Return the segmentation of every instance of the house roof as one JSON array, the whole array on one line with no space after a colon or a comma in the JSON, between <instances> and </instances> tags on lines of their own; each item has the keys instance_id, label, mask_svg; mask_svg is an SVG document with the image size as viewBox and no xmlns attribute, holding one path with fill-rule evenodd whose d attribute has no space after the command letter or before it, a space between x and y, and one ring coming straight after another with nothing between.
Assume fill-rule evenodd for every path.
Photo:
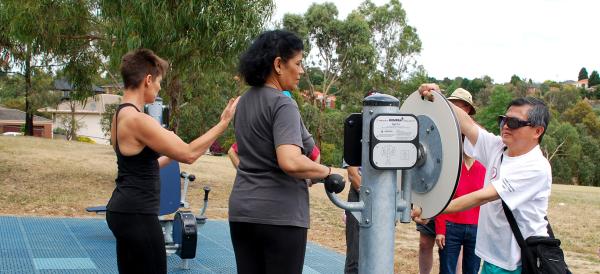
<instances>
[{"instance_id":1,"label":"house roof","mask_svg":"<svg viewBox=\"0 0 600 274\"><path fill-rule=\"evenodd\" d=\"M585 84L589 83L588 82L588 79L581 79L583 80L579 80L578 83Z\"/></svg>"},{"instance_id":2,"label":"house roof","mask_svg":"<svg viewBox=\"0 0 600 274\"><path fill-rule=\"evenodd\" d=\"M122 89L124 88L124 84L121 82L117 84L111 83L112 84L101 85L101 88L118 88Z\"/></svg>"},{"instance_id":3,"label":"house roof","mask_svg":"<svg viewBox=\"0 0 600 274\"><path fill-rule=\"evenodd\" d=\"M73 87L71 83L70 83L65 79L58 79L54 81L54 87L56 90L67 91L72 91L73 89ZM96 93L103 93L104 91L104 89L95 85L92 85L92 90Z\"/></svg>"},{"instance_id":4,"label":"house roof","mask_svg":"<svg viewBox=\"0 0 600 274\"><path fill-rule=\"evenodd\" d=\"M75 102L75 113L88 114L100 114L104 113L106 109L106 105L111 104L120 104L122 96L118 95L108 94L99 94L87 98L85 106L80 102ZM66 101L59 104L57 108L52 108L48 107L37 110L41 112L58 113L70 113L70 101Z\"/></svg>"},{"instance_id":5,"label":"house roof","mask_svg":"<svg viewBox=\"0 0 600 274\"><path fill-rule=\"evenodd\" d=\"M17 109L13 109L2 107L0 105L0 121L25 121L26 112ZM52 122L52 120L42 117L34 115L34 122Z\"/></svg>"}]
</instances>

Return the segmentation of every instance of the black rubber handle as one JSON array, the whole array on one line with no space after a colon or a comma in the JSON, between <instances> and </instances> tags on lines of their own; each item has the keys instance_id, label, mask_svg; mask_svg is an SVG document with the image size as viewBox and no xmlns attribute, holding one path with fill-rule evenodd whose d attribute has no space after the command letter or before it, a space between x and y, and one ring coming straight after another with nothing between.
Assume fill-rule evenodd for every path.
<instances>
[{"instance_id":1,"label":"black rubber handle","mask_svg":"<svg viewBox=\"0 0 600 274\"><path fill-rule=\"evenodd\" d=\"M343 177L341 175L337 174L332 174L325 178L324 182L326 191L338 194L339 193L343 191L345 187L345 181Z\"/></svg>"},{"instance_id":2,"label":"black rubber handle","mask_svg":"<svg viewBox=\"0 0 600 274\"><path fill-rule=\"evenodd\" d=\"M208 201L208 197L209 193L211 190L211 188L207 186L206 186L203 188L204 192L204 201Z\"/></svg>"},{"instance_id":3,"label":"black rubber handle","mask_svg":"<svg viewBox=\"0 0 600 274\"><path fill-rule=\"evenodd\" d=\"M196 178L195 175L191 174L188 176L188 178L190 182L195 181Z\"/></svg>"}]
</instances>

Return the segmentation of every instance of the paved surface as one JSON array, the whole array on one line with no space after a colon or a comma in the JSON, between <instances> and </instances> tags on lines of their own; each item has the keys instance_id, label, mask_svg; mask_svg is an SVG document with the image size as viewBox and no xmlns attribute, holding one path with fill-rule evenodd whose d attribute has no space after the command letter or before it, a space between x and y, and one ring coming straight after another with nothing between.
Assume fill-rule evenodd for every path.
<instances>
[{"instance_id":1,"label":"paved surface","mask_svg":"<svg viewBox=\"0 0 600 274\"><path fill-rule=\"evenodd\" d=\"M0 216L0 273L117 273L115 246L114 238L103 219L55 218L20 217ZM168 263L169 273L236 273L234 254L230 239L228 223L224 221L209 221L198 230L198 238L197 257L190 263L191 269L187 270L181 269L182 260L175 255L168 257ZM304 273L310 274L319 273L343 273L344 255L327 249L312 243L308 243L304 267Z\"/></svg>"}]
</instances>

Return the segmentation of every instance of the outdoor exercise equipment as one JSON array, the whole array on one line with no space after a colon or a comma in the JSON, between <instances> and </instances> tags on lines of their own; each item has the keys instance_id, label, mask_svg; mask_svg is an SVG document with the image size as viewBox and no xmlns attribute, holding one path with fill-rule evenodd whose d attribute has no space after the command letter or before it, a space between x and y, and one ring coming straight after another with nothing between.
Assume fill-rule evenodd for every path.
<instances>
[{"instance_id":1,"label":"outdoor exercise equipment","mask_svg":"<svg viewBox=\"0 0 600 274\"><path fill-rule=\"evenodd\" d=\"M417 91L406 99L399 109L400 101L394 97L383 94L375 94L363 99L363 112L350 115L345 121L344 136L344 159L350 166L362 166L362 176L359 202L345 202L329 190L327 194L331 201L339 207L351 212L359 222L360 227L359 252L359 273L394 273L394 265L395 225L398 220L403 223L410 223L411 203L423 208L422 218L430 218L436 216L447 206L453 196L458 182L462 160L462 140L457 119L449 103L440 93L434 93L434 101L423 100ZM401 182L399 188L397 182Z\"/></svg>"},{"instance_id":2,"label":"outdoor exercise equipment","mask_svg":"<svg viewBox=\"0 0 600 274\"><path fill-rule=\"evenodd\" d=\"M161 97L157 96L154 102L150 104L146 104L144 108L144 112L148 114L148 115L152 117L160 123L162 127L167 128L168 128L169 124L169 116L170 112L168 106L163 104L163 100Z\"/></svg>"},{"instance_id":3,"label":"outdoor exercise equipment","mask_svg":"<svg viewBox=\"0 0 600 274\"><path fill-rule=\"evenodd\" d=\"M186 200L189 184L196 179L195 175L184 172L180 172L179 162L172 160L168 165L161 168L160 173L161 188L160 193L159 221L162 227L167 255L177 254L183 261L182 266L183 269L189 269L189 260L195 258L197 243L197 231L207 220L205 213L208 203L208 196L211 189L207 186L203 187L204 195L203 206L200 210L198 215L194 215L190 209L189 204ZM161 97L157 97L154 103L145 105L144 112L156 119L164 128L168 127L169 111L168 107L163 105ZM86 211L100 214L106 212L106 206L86 207ZM183 188L181 185L181 179L183 179Z\"/></svg>"},{"instance_id":4,"label":"outdoor exercise equipment","mask_svg":"<svg viewBox=\"0 0 600 274\"><path fill-rule=\"evenodd\" d=\"M163 229L167 255L177 254L183 260L182 269L189 269L189 259L195 259L197 243L197 231L206 221L205 211L208 205L208 196L210 191L210 187L203 187L204 197L203 206L199 211L198 215L193 214L186 199L190 182L196 181L195 175L180 171L179 163L175 161L171 161L167 166L161 168L160 173L161 186L159 216L159 221ZM106 212L106 206L86 207L86 211L101 214ZM183 187L181 187L181 182L183 178Z\"/></svg>"}]
</instances>

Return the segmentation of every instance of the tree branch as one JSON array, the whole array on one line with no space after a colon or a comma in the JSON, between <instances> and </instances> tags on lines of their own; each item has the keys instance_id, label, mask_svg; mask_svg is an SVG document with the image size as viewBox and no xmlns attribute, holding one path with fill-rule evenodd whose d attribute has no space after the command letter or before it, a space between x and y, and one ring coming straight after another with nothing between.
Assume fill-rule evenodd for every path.
<instances>
[{"instance_id":1,"label":"tree branch","mask_svg":"<svg viewBox=\"0 0 600 274\"><path fill-rule=\"evenodd\" d=\"M566 140L563 140L556 148L552 154L548 156L548 161L550 161L556 156L557 156L560 149L563 144L565 144Z\"/></svg>"},{"instance_id":2,"label":"tree branch","mask_svg":"<svg viewBox=\"0 0 600 274\"><path fill-rule=\"evenodd\" d=\"M61 39L65 39L80 40L78 39L91 41L98 40L106 40L106 38L100 36L92 35L60 35L58 37L63 38Z\"/></svg>"}]
</instances>

